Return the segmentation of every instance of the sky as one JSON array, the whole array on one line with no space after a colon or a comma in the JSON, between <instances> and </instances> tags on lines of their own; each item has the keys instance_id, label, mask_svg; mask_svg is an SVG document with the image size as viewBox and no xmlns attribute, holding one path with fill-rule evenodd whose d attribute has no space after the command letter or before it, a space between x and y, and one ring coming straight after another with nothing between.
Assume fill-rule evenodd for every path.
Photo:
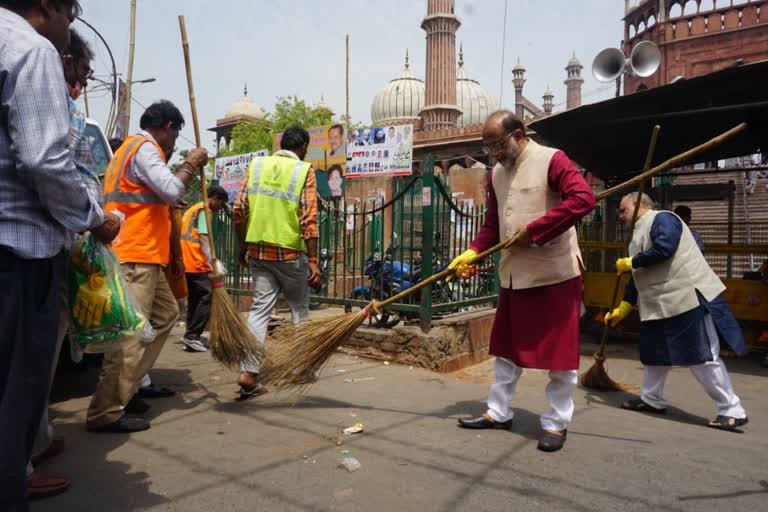
<instances>
[{"instance_id":1,"label":"sky","mask_svg":"<svg viewBox=\"0 0 768 512\"><path fill-rule=\"evenodd\" d=\"M184 14L190 47L195 93L203 146L215 150L215 135L208 130L242 94L246 82L250 99L270 112L277 96L296 95L313 106L322 98L340 118L345 111L345 35L350 36L350 116L353 122L370 124L370 105L377 91L402 71L407 48L413 73L423 80L425 73L425 33L420 27L427 10L427 0L338 0L328 3L298 0L137 0L136 35L133 81L155 78L155 82L134 84L130 132L137 130L142 108L159 99L169 99L179 107L187 121L177 145L179 149L194 147L194 133L177 15ZM565 66L574 53L584 66L583 103L589 103L612 97L616 86L598 82L591 76L591 62L602 48L617 47L623 35L623 0L456 0L456 12L462 24L457 33L457 47L463 43L466 72L499 99L502 107L513 108L514 100L511 69L519 59L527 71L524 95L539 106L548 85L554 93L555 111L565 109ZM106 40L114 56L119 74L128 74L130 0L82 0L83 18L97 29ZM73 24L97 53L92 66L97 77L109 80L113 69L106 48L89 28L77 21ZM90 116L104 126L110 105L107 91L91 86L89 97ZM506 41L504 15L507 3Z\"/></svg>"}]
</instances>

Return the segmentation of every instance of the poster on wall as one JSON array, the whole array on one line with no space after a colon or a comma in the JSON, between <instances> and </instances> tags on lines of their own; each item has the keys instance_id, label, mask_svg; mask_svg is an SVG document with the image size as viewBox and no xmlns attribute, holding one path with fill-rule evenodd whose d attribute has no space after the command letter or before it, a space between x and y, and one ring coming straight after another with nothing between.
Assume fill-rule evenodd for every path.
<instances>
[{"instance_id":1,"label":"poster on wall","mask_svg":"<svg viewBox=\"0 0 768 512\"><path fill-rule=\"evenodd\" d=\"M346 177L351 178L359 178L381 176L408 176L412 174L413 134L412 125L397 125L350 131L347 141L347 156Z\"/></svg>"},{"instance_id":2,"label":"poster on wall","mask_svg":"<svg viewBox=\"0 0 768 512\"><path fill-rule=\"evenodd\" d=\"M346 166L346 130L344 124L335 124L309 128L310 140L305 161L311 163L315 173L318 194L323 197L343 197L345 188ZM282 137L282 133L273 134L273 139L275 151L279 150Z\"/></svg>"},{"instance_id":3,"label":"poster on wall","mask_svg":"<svg viewBox=\"0 0 768 512\"><path fill-rule=\"evenodd\" d=\"M268 150L264 149L257 152L218 158L215 161L215 172L213 178L218 180L219 184L228 192L228 199L230 203L234 202L244 180L247 176L247 172L251 162L254 158L268 156Z\"/></svg>"}]
</instances>

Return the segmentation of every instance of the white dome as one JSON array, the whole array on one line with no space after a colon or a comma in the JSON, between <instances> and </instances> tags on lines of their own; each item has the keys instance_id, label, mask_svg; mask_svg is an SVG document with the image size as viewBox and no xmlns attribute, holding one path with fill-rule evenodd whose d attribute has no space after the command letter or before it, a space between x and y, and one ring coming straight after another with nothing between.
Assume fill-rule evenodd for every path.
<instances>
[{"instance_id":1,"label":"white dome","mask_svg":"<svg viewBox=\"0 0 768 512\"><path fill-rule=\"evenodd\" d=\"M265 115L261 108L253 102L250 99L247 95L247 86L244 90L244 96L239 100L230 106L225 115L225 118L240 116L248 116L256 119L263 120Z\"/></svg>"},{"instance_id":2,"label":"white dome","mask_svg":"<svg viewBox=\"0 0 768 512\"><path fill-rule=\"evenodd\" d=\"M457 120L459 126L468 126L478 124L484 124L491 114L499 110L498 105L492 95L475 80L471 79L467 74L463 65L463 51L460 56L456 77L456 84L457 104L463 113Z\"/></svg>"},{"instance_id":3,"label":"white dome","mask_svg":"<svg viewBox=\"0 0 768 512\"><path fill-rule=\"evenodd\" d=\"M425 86L423 81L414 77L409 68L407 53L404 69L399 76L391 81L376 94L371 107L371 118L374 125L380 125L398 121L412 120L417 118L425 103Z\"/></svg>"}]
</instances>

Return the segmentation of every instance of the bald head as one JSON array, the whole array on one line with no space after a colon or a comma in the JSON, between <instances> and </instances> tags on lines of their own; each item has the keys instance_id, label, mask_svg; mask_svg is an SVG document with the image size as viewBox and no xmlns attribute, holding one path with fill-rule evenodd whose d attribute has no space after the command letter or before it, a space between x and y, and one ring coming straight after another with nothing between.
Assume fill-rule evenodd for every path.
<instances>
[{"instance_id":1,"label":"bald head","mask_svg":"<svg viewBox=\"0 0 768 512\"><path fill-rule=\"evenodd\" d=\"M485 123L483 131L483 144L496 162L506 167L512 167L527 143L524 124L520 118L510 111L503 110L493 113Z\"/></svg>"},{"instance_id":2,"label":"bald head","mask_svg":"<svg viewBox=\"0 0 768 512\"><path fill-rule=\"evenodd\" d=\"M520 118L510 111L502 110L494 113L489 117L485 124L483 131L483 139L498 139L517 130L521 130L523 137L525 134L525 128L523 123Z\"/></svg>"}]
</instances>

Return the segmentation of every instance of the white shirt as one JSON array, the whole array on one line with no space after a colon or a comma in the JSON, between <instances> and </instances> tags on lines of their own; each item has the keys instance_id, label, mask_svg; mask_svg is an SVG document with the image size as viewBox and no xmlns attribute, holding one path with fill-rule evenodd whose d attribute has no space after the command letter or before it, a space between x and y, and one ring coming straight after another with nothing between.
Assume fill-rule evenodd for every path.
<instances>
[{"instance_id":1,"label":"white shirt","mask_svg":"<svg viewBox=\"0 0 768 512\"><path fill-rule=\"evenodd\" d=\"M175 204L183 197L185 190L185 186L173 173L163 160L163 156L159 153L154 145L143 143L126 167L126 178L135 184L147 186L161 198L171 204ZM156 142L153 136L148 132L141 130L137 134Z\"/></svg>"}]
</instances>

